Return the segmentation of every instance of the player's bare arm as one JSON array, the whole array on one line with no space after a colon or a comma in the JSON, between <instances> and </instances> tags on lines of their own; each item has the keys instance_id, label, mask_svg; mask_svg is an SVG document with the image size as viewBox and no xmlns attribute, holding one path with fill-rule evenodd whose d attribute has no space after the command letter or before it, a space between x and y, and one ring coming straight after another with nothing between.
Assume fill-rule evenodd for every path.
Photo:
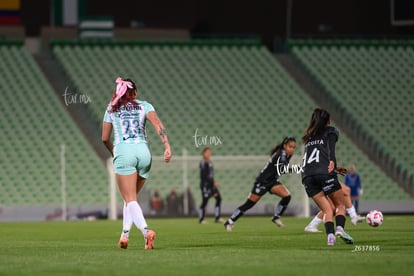
<instances>
[{"instance_id":1,"label":"player's bare arm","mask_svg":"<svg viewBox=\"0 0 414 276\"><path fill-rule=\"evenodd\" d=\"M168 143L168 138L165 127L163 125L156 112L152 111L147 114L147 118L149 122L150 121L165 147L164 158L165 162L169 162L172 158L172 154L169 142Z\"/></svg>"},{"instance_id":2,"label":"player's bare arm","mask_svg":"<svg viewBox=\"0 0 414 276\"><path fill-rule=\"evenodd\" d=\"M107 122L103 122L102 133L102 141L105 146L111 154L113 156L114 156L113 151L113 144L111 140L112 124Z\"/></svg>"}]
</instances>

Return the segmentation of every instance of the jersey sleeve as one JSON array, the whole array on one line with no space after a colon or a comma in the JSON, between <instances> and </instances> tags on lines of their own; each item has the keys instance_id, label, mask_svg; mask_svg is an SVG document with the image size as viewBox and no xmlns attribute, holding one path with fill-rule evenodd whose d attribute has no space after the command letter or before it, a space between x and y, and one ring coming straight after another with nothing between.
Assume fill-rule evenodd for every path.
<instances>
[{"instance_id":1,"label":"jersey sleeve","mask_svg":"<svg viewBox=\"0 0 414 276\"><path fill-rule=\"evenodd\" d=\"M155 111L155 110L152 104L149 103L145 101L144 101L141 103L145 111L145 115L147 115L148 112Z\"/></svg>"},{"instance_id":2,"label":"jersey sleeve","mask_svg":"<svg viewBox=\"0 0 414 276\"><path fill-rule=\"evenodd\" d=\"M332 135L335 137L335 142L337 142L339 137L339 132L337 128L333 127L331 127L331 126L327 128L326 136L328 137Z\"/></svg>"},{"instance_id":3,"label":"jersey sleeve","mask_svg":"<svg viewBox=\"0 0 414 276\"><path fill-rule=\"evenodd\" d=\"M328 146L329 161L334 161L335 163L335 169L336 167L336 157L335 146L338 140L339 133L337 129L333 127L328 127L326 134Z\"/></svg>"},{"instance_id":4,"label":"jersey sleeve","mask_svg":"<svg viewBox=\"0 0 414 276\"><path fill-rule=\"evenodd\" d=\"M336 167L336 148L335 144L336 146L337 137L336 137L332 135L328 135L328 150L329 157L328 155L329 161L334 161L335 163L335 169Z\"/></svg>"},{"instance_id":5,"label":"jersey sleeve","mask_svg":"<svg viewBox=\"0 0 414 276\"><path fill-rule=\"evenodd\" d=\"M362 189L361 178L360 180L360 176L358 173L357 178L357 185L358 189Z\"/></svg>"},{"instance_id":6,"label":"jersey sleeve","mask_svg":"<svg viewBox=\"0 0 414 276\"><path fill-rule=\"evenodd\" d=\"M110 110L106 110L104 115L103 122L112 123L112 117L109 111Z\"/></svg>"},{"instance_id":7,"label":"jersey sleeve","mask_svg":"<svg viewBox=\"0 0 414 276\"><path fill-rule=\"evenodd\" d=\"M285 150L281 150L280 158L279 163L282 163L284 165L288 165L289 163L289 161L286 153Z\"/></svg>"}]
</instances>

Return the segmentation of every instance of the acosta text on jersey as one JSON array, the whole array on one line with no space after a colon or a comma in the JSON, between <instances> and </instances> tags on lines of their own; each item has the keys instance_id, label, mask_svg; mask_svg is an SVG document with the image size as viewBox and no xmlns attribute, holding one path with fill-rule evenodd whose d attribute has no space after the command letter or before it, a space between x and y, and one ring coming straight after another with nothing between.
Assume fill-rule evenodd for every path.
<instances>
[{"instance_id":1,"label":"acosta text on jersey","mask_svg":"<svg viewBox=\"0 0 414 276\"><path fill-rule=\"evenodd\" d=\"M325 142L321 139L317 139L319 140L312 140L305 144L305 147L309 147L308 146L321 144L322 146L324 143Z\"/></svg>"}]
</instances>

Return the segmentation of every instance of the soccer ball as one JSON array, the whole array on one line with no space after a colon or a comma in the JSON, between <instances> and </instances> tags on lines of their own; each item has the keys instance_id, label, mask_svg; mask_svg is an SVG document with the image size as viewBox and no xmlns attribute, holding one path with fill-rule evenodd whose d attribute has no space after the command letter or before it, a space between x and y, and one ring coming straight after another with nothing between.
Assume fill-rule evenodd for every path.
<instances>
[{"instance_id":1,"label":"soccer ball","mask_svg":"<svg viewBox=\"0 0 414 276\"><path fill-rule=\"evenodd\" d=\"M375 210L371 210L366 216L366 221L369 225L373 227L377 227L381 225L383 222L383 215L381 211Z\"/></svg>"}]
</instances>

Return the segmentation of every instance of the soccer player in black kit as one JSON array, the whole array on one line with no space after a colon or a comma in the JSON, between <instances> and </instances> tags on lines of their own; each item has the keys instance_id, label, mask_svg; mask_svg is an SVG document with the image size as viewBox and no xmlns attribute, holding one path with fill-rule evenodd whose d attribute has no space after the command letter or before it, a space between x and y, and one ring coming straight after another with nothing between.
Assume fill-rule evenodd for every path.
<instances>
[{"instance_id":1,"label":"soccer player in black kit","mask_svg":"<svg viewBox=\"0 0 414 276\"><path fill-rule=\"evenodd\" d=\"M290 201L291 197L290 193L284 185L278 181L280 175L287 172L285 168L289 163L289 161L296 148L296 140L292 137L285 137L282 142L275 147L270 154L272 156L264 168L256 178L252 189L245 203L237 208L228 220L224 224L225 228L228 232L232 231L233 225L245 212L253 207L266 192L280 196L281 200L276 207L272 222L280 227L284 227L284 225L280 218L286 209Z\"/></svg>"},{"instance_id":2,"label":"soccer player in black kit","mask_svg":"<svg viewBox=\"0 0 414 276\"><path fill-rule=\"evenodd\" d=\"M202 224L206 222L204 221L205 215L205 209L210 198L213 197L216 199L215 210L215 223L221 222L220 216L221 214L221 203L222 199L219 191L217 187L218 183L214 179L214 168L213 164L211 160L211 149L207 147L203 149L202 154L203 158L200 162L200 187L202 195L202 203L200 207L199 216L199 223Z\"/></svg>"},{"instance_id":3,"label":"soccer player in black kit","mask_svg":"<svg viewBox=\"0 0 414 276\"><path fill-rule=\"evenodd\" d=\"M327 237L327 245L334 245L336 242L335 235L340 236L347 244L353 244L354 241L350 235L344 231L345 221L345 213L344 194L335 172L336 168L336 162L335 149L339 134L337 129L330 126L330 114L324 109L316 108L313 112L309 125L302 139L305 146L302 168L302 181L308 196L312 198L324 214L324 220ZM335 216L336 230L334 233L334 227L333 218ZM334 209L331 205L327 197L331 199L334 205Z\"/></svg>"}]
</instances>

